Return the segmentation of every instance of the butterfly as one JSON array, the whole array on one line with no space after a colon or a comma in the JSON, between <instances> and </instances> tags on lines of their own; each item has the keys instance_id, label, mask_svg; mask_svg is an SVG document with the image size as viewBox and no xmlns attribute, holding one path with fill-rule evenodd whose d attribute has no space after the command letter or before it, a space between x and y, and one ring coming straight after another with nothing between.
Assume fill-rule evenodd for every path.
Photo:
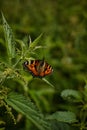
<instances>
[{"instance_id":1,"label":"butterfly","mask_svg":"<svg viewBox=\"0 0 87 130\"><path fill-rule=\"evenodd\" d=\"M32 60L29 62L30 61L25 61L23 64L24 67L27 68L27 69L32 75L34 77L42 78L46 76L47 75L51 74L53 71L53 69L51 65L49 65L45 60L44 62L44 58L43 60Z\"/></svg>"}]
</instances>

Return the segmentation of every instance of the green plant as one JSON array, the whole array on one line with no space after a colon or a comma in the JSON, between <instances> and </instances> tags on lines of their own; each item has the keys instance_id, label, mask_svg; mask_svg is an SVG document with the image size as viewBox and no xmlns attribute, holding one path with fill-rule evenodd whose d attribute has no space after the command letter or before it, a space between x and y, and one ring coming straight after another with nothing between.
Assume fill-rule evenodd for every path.
<instances>
[{"instance_id":1,"label":"green plant","mask_svg":"<svg viewBox=\"0 0 87 130\"><path fill-rule=\"evenodd\" d=\"M61 92L61 97L65 100L67 101L68 105L69 108L70 106L72 110L78 118L77 124L76 122L74 125L75 126L78 128L79 126L80 130L86 130L87 128L87 122L86 124L87 116L87 85L85 85L84 89L81 91L69 89L66 89Z\"/></svg>"},{"instance_id":2,"label":"green plant","mask_svg":"<svg viewBox=\"0 0 87 130\"><path fill-rule=\"evenodd\" d=\"M7 109L5 110L8 114L16 125L17 121L17 118L15 118L14 113L16 112L12 112L11 108L12 108L23 115L33 123L38 129L43 130L57 130L63 130L66 128L67 130L70 129L69 125L65 123L74 123L77 121L76 118L75 114L72 112L62 111L57 111L53 114L43 114L36 106L34 102L30 100L29 96L30 94L33 99L36 99L37 105L38 107L39 105L37 101L37 100L41 98L40 94L42 93L46 93L46 91L44 90L39 92L39 93L34 91L34 92L29 90L28 86L29 84L33 79L31 76L27 75L27 73L21 68L23 68L22 63L26 60L32 59L33 57L33 55L37 54L34 52L38 49L40 49L43 47L37 45L40 40L41 40L42 36L42 34L32 42L31 41L27 44L20 40L15 40L11 27L10 27L2 14L3 25L5 37L5 41L1 43L2 47L1 49L4 48L6 50L3 57L3 53L1 54L0 59L0 101L1 104L0 107L4 107ZM45 79L43 79L47 84L53 87L51 90L48 91L54 93L55 89L55 87L47 80ZM1 122L1 124L5 123L4 119L2 117ZM45 99L42 96L44 103L47 103Z\"/></svg>"}]
</instances>

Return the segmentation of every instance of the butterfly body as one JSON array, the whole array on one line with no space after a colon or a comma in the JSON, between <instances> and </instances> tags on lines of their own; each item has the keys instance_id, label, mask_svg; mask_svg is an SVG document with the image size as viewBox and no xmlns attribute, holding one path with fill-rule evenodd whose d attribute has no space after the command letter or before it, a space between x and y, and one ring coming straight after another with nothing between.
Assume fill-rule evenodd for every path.
<instances>
[{"instance_id":1,"label":"butterfly body","mask_svg":"<svg viewBox=\"0 0 87 130\"><path fill-rule=\"evenodd\" d=\"M50 66L52 65L50 65L46 62L43 60L45 59L41 60L31 60L30 62L26 61L24 63L24 67L28 69L27 70L31 73L33 77L37 77L42 78L46 76L47 75L51 74L53 70L54 69Z\"/></svg>"}]
</instances>

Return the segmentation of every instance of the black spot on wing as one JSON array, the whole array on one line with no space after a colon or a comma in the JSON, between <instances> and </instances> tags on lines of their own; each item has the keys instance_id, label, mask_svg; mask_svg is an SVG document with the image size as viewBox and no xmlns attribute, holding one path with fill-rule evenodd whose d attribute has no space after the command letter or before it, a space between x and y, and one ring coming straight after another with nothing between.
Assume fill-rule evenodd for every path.
<instances>
[{"instance_id":1,"label":"black spot on wing","mask_svg":"<svg viewBox=\"0 0 87 130\"><path fill-rule=\"evenodd\" d=\"M29 64L33 64L34 61L32 59Z\"/></svg>"}]
</instances>

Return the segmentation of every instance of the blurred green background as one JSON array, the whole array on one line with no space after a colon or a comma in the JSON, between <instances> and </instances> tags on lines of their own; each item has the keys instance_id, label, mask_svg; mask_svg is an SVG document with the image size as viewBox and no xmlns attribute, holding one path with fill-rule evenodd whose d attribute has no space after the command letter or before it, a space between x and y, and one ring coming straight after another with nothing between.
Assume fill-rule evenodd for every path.
<instances>
[{"instance_id":1,"label":"blurred green background","mask_svg":"<svg viewBox=\"0 0 87 130\"><path fill-rule=\"evenodd\" d=\"M70 1L68 0L64 1L60 0L8 0L4 0L0 1L0 10L3 12L6 19L13 31L16 39L20 39L24 41L29 34L31 37L32 41L36 38L42 33L44 33L44 37L39 45L45 46L45 49L41 49L41 50L36 52L35 58L38 59L42 59L44 56L46 61L52 66L54 70L51 76L46 77L47 80L54 85L57 91L51 90L50 86L39 79L34 79L29 85L30 91L31 89L30 95L37 105L44 113L46 112L51 113L58 110L73 110L72 106L67 106L67 104L60 96L61 92L66 89L74 89L80 91L82 91L84 87L86 78L87 76L87 1L85 0L79 1L81 0L74 0ZM37 99L34 93L38 94L39 90L40 92ZM3 36L2 31L0 31L0 35ZM0 22L2 26L2 21L0 17ZM15 85L19 85L17 84L15 83ZM40 95L42 94L43 96Z\"/></svg>"}]
</instances>

